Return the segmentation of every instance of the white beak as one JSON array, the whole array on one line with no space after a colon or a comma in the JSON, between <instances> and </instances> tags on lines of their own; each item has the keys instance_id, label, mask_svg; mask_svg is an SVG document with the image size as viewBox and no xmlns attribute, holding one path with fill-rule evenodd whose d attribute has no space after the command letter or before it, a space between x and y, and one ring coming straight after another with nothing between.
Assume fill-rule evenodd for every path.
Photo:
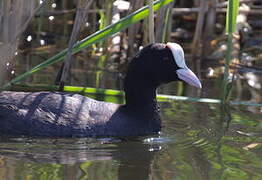
<instances>
[{"instance_id":1,"label":"white beak","mask_svg":"<svg viewBox=\"0 0 262 180\"><path fill-rule=\"evenodd\" d=\"M182 47L178 44L176 43L172 43L168 42L167 44L167 48L168 46L172 52L175 62L180 69L179 68L176 72L179 78L189 84L198 88L202 88L201 82L200 81L197 77L187 66L185 62L184 56L184 52Z\"/></svg>"},{"instance_id":2,"label":"white beak","mask_svg":"<svg viewBox=\"0 0 262 180\"><path fill-rule=\"evenodd\" d=\"M197 77L191 70L187 68L188 69L180 69L176 71L179 78L189 84L198 88L202 88L201 82L200 81Z\"/></svg>"}]
</instances>

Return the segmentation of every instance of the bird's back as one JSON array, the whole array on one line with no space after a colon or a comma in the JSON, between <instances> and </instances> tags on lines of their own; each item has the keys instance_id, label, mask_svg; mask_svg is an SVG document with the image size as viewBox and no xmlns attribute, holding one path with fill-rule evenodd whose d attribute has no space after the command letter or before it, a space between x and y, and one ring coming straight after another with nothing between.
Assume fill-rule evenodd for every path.
<instances>
[{"instance_id":1,"label":"bird's back","mask_svg":"<svg viewBox=\"0 0 262 180\"><path fill-rule=\"evenodd\" d=\"M76 94L70 94L58 92L39 92L35 93L21 92L10 92L6 91L1 93L0 94L0 123L1 127L0 132L7 134L19 135L21 134L25 135L58 136L69 136L74 135L85 136L89 134L103 134L105 124L107 123L114 112L118 109L119 105L111 103L101 102Z\"/></svg>"}]
</instances>

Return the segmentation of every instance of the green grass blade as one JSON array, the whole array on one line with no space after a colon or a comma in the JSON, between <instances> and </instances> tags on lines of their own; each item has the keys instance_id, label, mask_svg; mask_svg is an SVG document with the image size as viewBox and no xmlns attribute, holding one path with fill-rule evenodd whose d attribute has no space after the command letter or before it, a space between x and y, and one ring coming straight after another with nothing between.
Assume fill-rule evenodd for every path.
<instances>
[{"instance_id":1,"label":"green grass blade","mask_svg":"<svg viewBox=\"0 0 262 180\"><path fill-rule=\"evenodd\" d=\"M74 45L72 54L74 54L89 46L102 40L116 33L141 20L145 18L149 15L149 11L148 6L144 6L144 7L138 10L123 18L117 22L106 27L96 32L91 35L80 41ZM2 87L0 90L2 90L8 88L13 84L15 84L38 71L50 65L63 60L67 52L67 48L59 53L40 64L34 67L30 70L13 79ZM163 6L168 4L174 0L159 0L154 2L154 11L156 11Z\"/></svg>"},{"instance_id":2,"label":"green grass blade","mask_svg":"<svg viewBox=\"0 0 262 180\"><path fill-rule=\"evenodd\" d=\"M113 96L124 97L125 93L123 91L117 90L108 89L96 88L87 87L69 86L64 86L64 90L65 92L76 93L86 95L94 95ZM157 94L157 98L159 102L180 101L184 101L202 103L209 103L220 104L221 100L217 99L203 98L197 98L181 96L165 95ZM49 85L51 86L45 85L23 85L19 84L12 87L14 90L19 91L58 91L59 87L60 86L54 85ZM251 106L262 107L262 104L260 104L244 101L230 101L229 104L232 105L240 105Z\"/></svg>"},{"instance_id":3,"label":"green grass blade","mask_svg":"<svg viewBox=\"0 0 262 180\"><path fill-rule=\"evenodd\" d=\"M236 30L238 10L239 4L239 0L229 0L228 2L226 20L226 32L228 36L227 39L227 46L226 57L225 70L222 87L222 103L225 104L229 102L232 86L233 85L230 85L228 81L229 73L229 65L231 61L232 57L233 42L233 34Z\"/></svg>"},{"instance_id":4,"label":"green grass blade","mask_svg":"<svg viewBox=\"0 0 262 180\"><path fill-rule=\"evenodd\" d=\"M235 32L236 30L236 21L238 13L239 1L240 0L229 0L228 3L226 18L226 33L230 34L231 32L231 34Z\"/></svg>"}]
</instances>

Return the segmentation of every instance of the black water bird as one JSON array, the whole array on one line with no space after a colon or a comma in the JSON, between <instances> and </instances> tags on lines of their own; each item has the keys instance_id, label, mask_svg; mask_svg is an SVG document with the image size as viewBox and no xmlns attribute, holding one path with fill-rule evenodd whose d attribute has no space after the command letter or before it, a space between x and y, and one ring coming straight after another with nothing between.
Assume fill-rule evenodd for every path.
<instances>
[{"instance_id":1,"label":"black water bird","mask_svg":"<svg viewBox=\"0 0 262 180\"><path fill-rule=\"evenodd\" d=\"M121 105L98 101L76 94L72 94L60 92L16 92L4 91L0 93L0 134L13 135L38 136L53 137L67 137L82 136L86 137L109 136L138 136L158 133L161 129L161 125L159 111L156 100L156 89L159 85L173 81L183 81L196 87L201 88L201 83L194 73L186 66L183 49L177 43L169 43L165 44L155 43L147 46L137 53L130 63L125 79L124 88L126 100L126 105Z\"/></svg>"}]
</instances>

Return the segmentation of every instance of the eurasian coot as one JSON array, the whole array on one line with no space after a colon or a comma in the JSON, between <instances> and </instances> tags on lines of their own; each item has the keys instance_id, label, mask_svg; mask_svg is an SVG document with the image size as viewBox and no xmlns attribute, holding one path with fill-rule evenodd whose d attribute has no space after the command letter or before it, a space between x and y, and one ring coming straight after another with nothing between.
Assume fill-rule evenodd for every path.
<instances>
[{"instance_id":1,"label":"eurasian coot","mask_svg":"<svg viewBox=\"0 0 262 180\"><path fill-rule=\"evenodd\" d=\"M86 137L103 136L135 136L159 133L161 125L158 106L156 100L156 89L159 85L173 81L181 80L196 87L201 88L201 84L199 80L191 70L186 66L184 58L184 52L180 45L173 43L161 44L163 43L154 43L143 48L131 61L126 76L124 86L126 101L126 105L119 105L111 103L98 101L76 94L72 94L60 92L15 92L5 91L0 93L0 134L33 136L62 137L82 136Z\"/></svg>"}]
</instances>

